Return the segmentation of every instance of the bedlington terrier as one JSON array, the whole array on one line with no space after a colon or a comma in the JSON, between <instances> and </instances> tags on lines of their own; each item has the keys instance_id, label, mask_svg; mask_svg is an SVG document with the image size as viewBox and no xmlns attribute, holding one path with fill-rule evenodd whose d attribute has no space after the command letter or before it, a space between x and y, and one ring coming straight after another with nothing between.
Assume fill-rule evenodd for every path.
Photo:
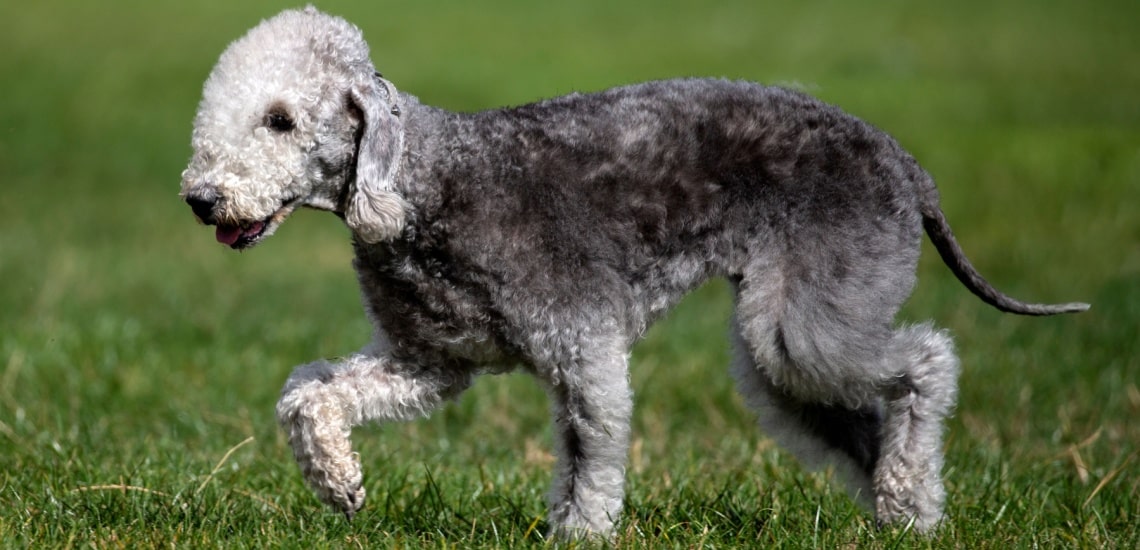
<instances>
[{"instance_id":1,"label":"bedlington terrier","mask_svg":"<svg viewBox=\"0 0 1140 550\"><path fill-rule=\"evenodd\" d=\"M349 444L351 428L369 421L419 418L462 392L477 374L523 368L542 381L552 401L558 458L547 518L554 536L606 535L621 516L632 403L627 368L630 348L653 322L693 288L713 277L727 278L735 292L733 375L764 430L810 466L830 465L880 522L931 531L943 516L942 422L955 406L958 364L949 335L926 324L896 328L892 319L913 287L923 229L960 282L985 302L1005 312L1034 315L1081 311L1087 304L1029 305L1002 294L977 274L953 238L931 177L891 137L842 111L796 91L726 80L692 79L653 82L469 114L428 107L377 73L359 28L309 7L265 20L227 48L206 82L192 133L193 154L181 182L181 195L201 222L216 226L216 240L238 251L261 243L299 206L332 211L350 227L364 305L375 327L371 344L345 359L300 365L287 380L276 411L304 477L322 501L351 518L364 503L361 463Z\"/></svg>"}]
</instances>

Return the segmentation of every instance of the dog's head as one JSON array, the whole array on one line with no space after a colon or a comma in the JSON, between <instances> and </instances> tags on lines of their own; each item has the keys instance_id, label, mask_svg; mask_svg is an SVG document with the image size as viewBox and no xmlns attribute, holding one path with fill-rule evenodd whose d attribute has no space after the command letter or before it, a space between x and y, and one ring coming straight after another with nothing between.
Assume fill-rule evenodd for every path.
<instances>
[{"instance_id":1,"label":"dog's head","mask_svg":"<svg viewBox=\"0 0 1140 550\"><path fill-rule=\"evenodd\" d=\"M250 247L272 233L296 208L304 206L341 213L357 237L369 243L396 237L404 226L405 204L392 188L403 144L403 126L396 89L375 71L360 30L343 19L323 14L311 7L301 11L286 11L258 25L226 49L205 84L192 135L193 156L182 175L181 195L202 222L216 227L216 240L237 250Z\"/></svg>"}]
</instances>

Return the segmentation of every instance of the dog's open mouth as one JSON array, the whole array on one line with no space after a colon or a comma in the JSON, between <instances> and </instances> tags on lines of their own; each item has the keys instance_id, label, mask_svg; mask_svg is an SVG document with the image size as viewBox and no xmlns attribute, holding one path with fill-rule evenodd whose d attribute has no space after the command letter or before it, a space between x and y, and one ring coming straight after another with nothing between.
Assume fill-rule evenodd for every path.
<instances>
[{"instance_id":1,"label":"dog's open mouth","mask_svg":"<svg viewBox=\"0 0 1140 550\"><path fill-rule=\"evenodd\" d=\"M267 221L257 221L240 226L224 225L218 225L216 229L216 238L219 243L225 244L235 249L243 248L251 244L264 235L265 231L268 226Z\"/></svg>"},{"instance_id":2,"label":"dog's open mouth","mask_svg":"<svg viewBox=\"0 0 1140 550\"><path fill-rule=\"evenodd\" d=\"M271 235L275 230L296 208L298 200L294 199L286 202L281 208L265 219L252 221L244 221L238 224L218 223L215 235L218 242L226 245L235 250L245 249L255 244L267 236Z\"/></svg>"}]
</instances>

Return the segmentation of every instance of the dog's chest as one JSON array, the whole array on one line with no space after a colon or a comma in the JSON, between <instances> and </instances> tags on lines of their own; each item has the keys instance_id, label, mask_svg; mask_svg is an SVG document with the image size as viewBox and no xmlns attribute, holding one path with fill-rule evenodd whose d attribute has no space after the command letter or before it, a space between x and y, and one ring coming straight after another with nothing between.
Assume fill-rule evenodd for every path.
<instances>
[{"instance_id":1,"label":"dog's chest","mask_svg":"<svg viewBox=\"0 0 1140 550\"><path fill-rule=\"evenodd\" d=\"M414 254L392 254L390 250L363 250L358 246L354 263L366 306L375 322L379 324L397 346L411 353L438 355L438 359L459 360L480 364L501 362L511 355L502 336L502 320L493 310L488 290L476 282L453 277L434 260L426 260Z\"/></svg>"}]
</instances>

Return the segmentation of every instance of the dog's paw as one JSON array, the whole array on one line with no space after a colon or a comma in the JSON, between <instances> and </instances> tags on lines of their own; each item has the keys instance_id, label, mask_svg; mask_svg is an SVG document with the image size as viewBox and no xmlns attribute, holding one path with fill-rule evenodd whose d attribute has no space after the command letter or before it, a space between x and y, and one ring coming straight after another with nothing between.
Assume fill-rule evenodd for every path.
<instances>
[{"instance_id":1,"label":"dog's paw","mask_svg":"<svg viewBox=\"0 0 1140 550\"><path fill-rule=\"evenodd\" d=\"M305 472L306 480L314 490L320 500L342 514L349 520L363 507L366 494L362 484L362 472L357 453L351 453L349 461L334 465L323 471L315 471Z\"/></svg>"},{"instance_id":2,"label":"dog's paw","mask_svg":"<svg viewBox=\"0 0 1140 550\"><path fill-rule=\"evenodd\" d=\"M297 439L308 441L309 445L294 445L295 454L305 480L321 501L342 513L350 520L364 504L365 492L362 482L363 478L359 455L351 451L350 442L346 432L335 428L317 425L307 430L312 437L302 437Z\"/></svg>"},{"instance_id":3,"label":"dog's paw","mask_svg":"<svg viewBox=\"0 0 1140 550\"><path fill-rule=\"evenodd\" d=\"M549 518L550 526L547 536L552 539L565 541L576 540L605 540L614 533L614 522L608 514L601 514L596 511L591 514L589 510L584 510L570 501L556 504L551 508Z\"/></svg>"},{"instance_id":4,"label":"dog's paw","mask_svg":"<svg viewBox=\"0 0 1140 550\"><path fill-rule=\"evenodd\" d=\"M876 477L875 515L877 524L881 527L908 527L919 533L932 533L943 519L943 506L945 495L941 479L928 468L909 469L900 467L882 469Z\"/></svg>"}]
</instances>

